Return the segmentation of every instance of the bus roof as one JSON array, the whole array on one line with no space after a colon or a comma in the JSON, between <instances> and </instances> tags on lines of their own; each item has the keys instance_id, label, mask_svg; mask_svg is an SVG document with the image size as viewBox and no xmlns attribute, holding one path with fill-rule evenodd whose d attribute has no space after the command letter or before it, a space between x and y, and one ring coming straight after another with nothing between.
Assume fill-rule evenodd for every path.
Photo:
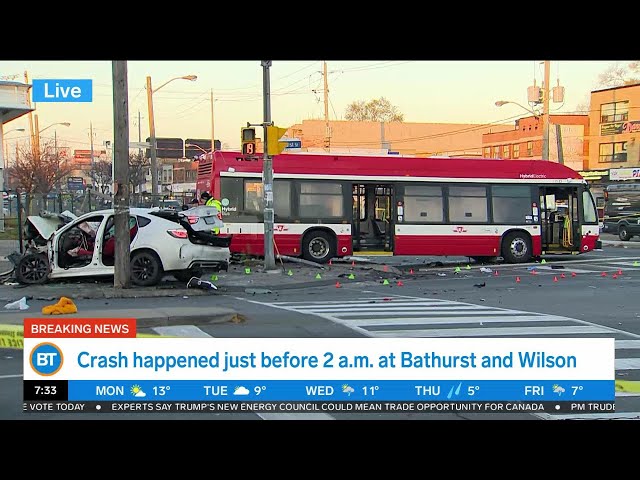
<instances>
[{"instance_id":1,"label":"bus roof","mask_svg":"<svg viewBox=\"0 0 640 480\"><path fill-rule=\"evenodd\" d=\"M336 154L304 154L289 153L274 156L273 161L274 174L287 175L299 175L325 177L329 176L414 177L507 179L522 180L582 180L581 174L568 167L554 162L538 160L513 160L469 158L417 157L399 157L395 155L363 156ZM215 161L214 170L221 172L262 173L263 161L261 156L252 160L245 159L240 152L230 152L216 151L214 155ZM206 158L212 158L209 153Z\"/></svg>"}]
</instances>

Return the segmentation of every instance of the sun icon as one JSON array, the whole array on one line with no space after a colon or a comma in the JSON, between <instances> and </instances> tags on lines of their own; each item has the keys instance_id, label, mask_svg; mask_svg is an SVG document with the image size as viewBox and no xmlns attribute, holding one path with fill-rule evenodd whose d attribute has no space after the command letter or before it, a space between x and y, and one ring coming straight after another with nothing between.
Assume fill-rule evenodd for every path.
<instances>
[{"instance_id":1,"label":"sun icon","mask_svg":"<svg viewBox=\"0 0 640 480\"><path fill-rule=\"evenodd\" d=\"M142 390L140 386L136 384L137 385L133 385L130 390L133 395L137 395Z\"/></svg>"}]
</instances>

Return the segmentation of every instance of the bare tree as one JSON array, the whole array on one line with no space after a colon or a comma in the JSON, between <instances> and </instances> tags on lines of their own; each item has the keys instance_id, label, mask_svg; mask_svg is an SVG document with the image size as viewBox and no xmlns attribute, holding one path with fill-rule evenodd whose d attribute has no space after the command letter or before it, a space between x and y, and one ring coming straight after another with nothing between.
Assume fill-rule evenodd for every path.
<instances>
[{"instance_id":1,"label":"bare tree","mask_svg":"<svg viewBox=\"0 0 640 480\"><path fill-rule=\"evenodd\" d=\"M146 183L146 178L150 165L150 159L145 157L144 153L131 153L129 157L129 175L131 190L134 193L142 193L140 192L135 192L138 187Z\"/></svg>"},{"instance_id":2,"label":"bare tree","mask_svg":"<svg viewBox=\"0 0 640 480\"><path fill-rule=\"evenodd\" d=\"M58 183L72 171L73 167L68 158L57 151L52 141L41 144L39 149L28 146L22 146L18 147L16 159L14 165L8 168L7 175L11 179L11 183L27 194L42 194L43 201ZM30 212L30 195L27 195L26 211Z\"/></svg>"},{"instance_id":3,"label":"bare tree","mask_svg":"<svg viewBox=\"0 0 640 480\"><path fill-rule=\"evenodd\" d=\"M111 187L112 181L112 163L105 160L97 160L93 165L89 172L89 176L93 183L101 193L107 193Z\"/></svg>"},{"instance_id":4,"label":"bare tree","mask_svg":"<svg viewBox=\"0 0 640 480\"><path fill-rule=\"evenodd\" d=\"M578 114L582 114L589 115L590 113L590 95L586 95L583 99L575 108L575 113Z\"/></svg>"},{"instance_id":5,"label":"bare tree","mask_svg":"<svg viewBox=\"0 0 640 480\"><path fill-rule=\"evenodd\" d=\"M628 85L632 85L640 83L640 61L634 61L624 65L614 64L610 65L607 69L598 76L597 87L608 88Z\"/></svg>"},{"instance_id":6,"label":"bare tree","mask_svg":"<svg viewBox=\"0 0 640 480\"><path fill-rule=\"evenodd\" d=\"M378 99L374 99L367 102L361 100L353 102L346 107L345 120L358 121L393 122L400 122L404 121L404 115L399 111L398 107L392 105L384 96Z\"/></svg>"}]
</instances>

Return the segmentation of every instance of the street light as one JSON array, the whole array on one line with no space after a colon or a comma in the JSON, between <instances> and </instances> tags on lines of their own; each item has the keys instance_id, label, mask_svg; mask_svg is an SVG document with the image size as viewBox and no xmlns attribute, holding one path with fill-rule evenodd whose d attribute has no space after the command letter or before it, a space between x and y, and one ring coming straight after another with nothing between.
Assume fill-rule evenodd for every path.
<instances>
[{"instance_id":1,"label":"street light","mask_svg":"<svg viewBox=\"0 0 640 480\"><path fill-rule=\"evenodd\" d=\"M209 153L209 152L198 145L194 144L185 144L185 147L194 147L200 150L206 154Z\"/></svg>"},{"instance_id":2,"label":"street light","mask_svg":"<svg viewBox=\"0 0 640 480\"><path fill-rule=\"evenodd\" d=\"M2 139L3 141L1 142L4 146L6 150L6 152L4 156L3 164L3 168L7 170L8 164L8 146L4 145L4 137L10 133L15 132L23 132L26 130L23 128L16 128L2 133L3 138Z\"/></svg>"},{"instance_id":3,"label":"street light","mask_svg":"<svg viewBox=\"0 0 640 480\"><path fill-rule=\"evenodd\" d=\"M35 147L35 152L38 156L40 152L40 137L41 133L50 128L57 125L61 125L67 127L71 126L70 122L57 122L49 125L41 130L39 129L38 116L37 113L34 117L35 125L35 130L36 132L34 141ZM54 143L57 151L57 135L54 134Z\"/></svg>"},{"instance_id":4,"label":"street light","mask_svg":"<svg viewBox=\"0 0 640 480\"><path fill-rule=\"evenodd\" d=\"M38 132L40 134L46 130L54 126L59 125L65 126L68 127L71 125L70 122L57 122L59 123L54 123L46 127Z\"/></svg>"},{"instance_id":5,"label":"street light","mask_svg":"<svg viewBox=\"0 0 640 480\"><path fill-rule=\"evenodd\" d=\"M152 188L152 205L156 207L156 196L158 191L157 151L156 144L155 126L153 106L153 94L166 85L175 80L184 80L193 81L197 80L197 75L187 75L172 78L155 89L152 88L151 79L150 75L146 77L146 85L148 105L149 126L150 136L151 164Z\"/></svg>"},{"instance_id":6,"label":"street light","mask_svg":"<svg viewBox=\"0 0 640 480\"><path fill-rule=\"evenodd\" d=\"M498 108L506 104L512 104L516 105L525 110L533 115L537 118L539 117L539 113L538 113L531 109L524 106L519 103L512 101L506 101L500 100L502 101L496 101L495 104Z\"/></svg>"}]
</instances>

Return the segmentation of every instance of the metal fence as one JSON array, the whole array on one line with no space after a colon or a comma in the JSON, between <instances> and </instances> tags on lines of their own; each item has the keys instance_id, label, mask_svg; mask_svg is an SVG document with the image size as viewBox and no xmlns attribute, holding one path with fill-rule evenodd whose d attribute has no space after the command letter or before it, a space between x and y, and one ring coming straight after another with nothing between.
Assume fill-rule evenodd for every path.
<instances>
[{"instance_id":1,"label":"metal fence","mask_svg":"<svg viewBox=\"0 0 640 480\"><path fill-rule=\"evenodd\" d=\"M112 196L90 191L84 193L64 193L43 195L39 194L21 194L19 198L14 194L5 199L3 207L4 217L0 225L0 258L12 252L21 252L19 241L19 230L18 225L24 225L28 216L39 215L43 212L54 213L70 212L77 216L94 211L112 208ZM148 208L154 206L159 206L165 208L181 209L183 205L188 205L195 198L192 192L169 195L130 194L130 207L137 207Z\"/></svg>"}]
</instances>

